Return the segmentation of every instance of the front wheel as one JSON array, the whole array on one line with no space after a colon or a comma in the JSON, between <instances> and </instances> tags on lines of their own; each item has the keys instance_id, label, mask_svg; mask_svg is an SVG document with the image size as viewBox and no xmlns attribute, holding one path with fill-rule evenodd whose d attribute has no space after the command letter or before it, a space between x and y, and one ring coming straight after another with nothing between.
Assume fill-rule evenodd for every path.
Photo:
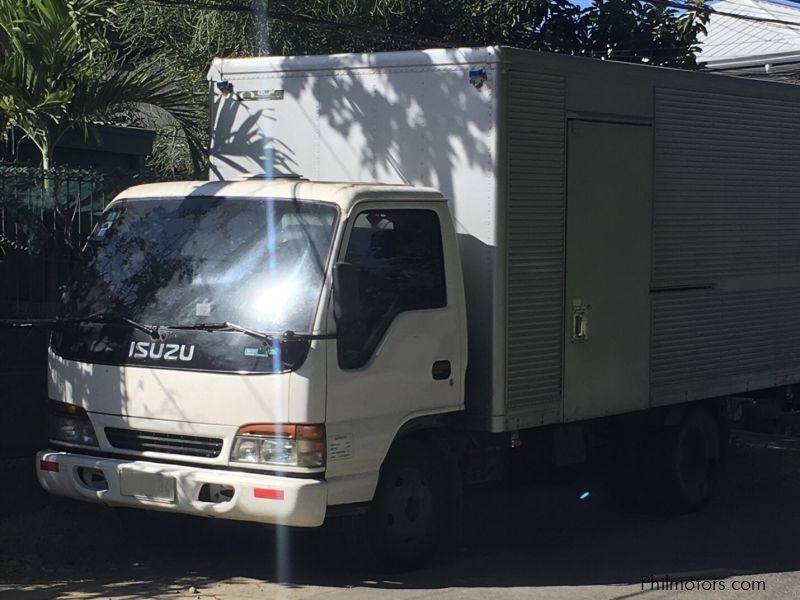
<instances>
[{"instance_id":1,"label":"front wheel","mask_svg":"<svg viewBox=\"0 0 800 600\"><path fill-rule=\"evenodd\" d=\"M393 450L383 465L375 495L366 513L352 522L349 532L351 546L371 568L383 572L398 572L415 568L428 561L442 541L454 513L458 512L457 502L460 495L452 488L453 474L449 472L453 467L435 444L419 440L403 441Z\"/></svg>"}]
</instances>

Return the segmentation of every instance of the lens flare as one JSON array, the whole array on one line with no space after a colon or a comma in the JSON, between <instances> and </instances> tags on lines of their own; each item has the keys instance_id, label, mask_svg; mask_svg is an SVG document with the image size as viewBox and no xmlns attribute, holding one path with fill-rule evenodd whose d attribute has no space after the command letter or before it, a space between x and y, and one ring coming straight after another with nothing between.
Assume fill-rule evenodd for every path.
<instances>
[{"instance_id":1,"label":"lens flare","mask_svg":"<svg viewBox=\"0 0 800 600\"><path fill-rule=\"evenodd\" d=\"M280 281L259 293L255 300L255 308L259 316L266 322L280 323L284 320L286 311L291 305L298 291L298 285L296 281L289 280L287 281Z\"/></svg>"}]
</instances>

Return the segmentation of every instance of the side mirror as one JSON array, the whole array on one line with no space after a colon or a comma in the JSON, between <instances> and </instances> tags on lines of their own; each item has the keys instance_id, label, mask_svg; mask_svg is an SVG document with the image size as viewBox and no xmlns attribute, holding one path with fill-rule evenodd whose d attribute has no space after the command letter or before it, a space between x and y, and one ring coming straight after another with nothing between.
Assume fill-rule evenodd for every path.
<instances>
[{"instance_id":1,"label":"side mirror","mask_svg":"<svg viewBox=\"0 0 800 600\"><path fill-rule=\"evenodd\" d=\"M344 262L336 262L333 267L333 296L334 316L339 333L346 333L359 318L361 310L361 306L358 282L358 273L351 263Z\"/></svg>"}]
</instances>

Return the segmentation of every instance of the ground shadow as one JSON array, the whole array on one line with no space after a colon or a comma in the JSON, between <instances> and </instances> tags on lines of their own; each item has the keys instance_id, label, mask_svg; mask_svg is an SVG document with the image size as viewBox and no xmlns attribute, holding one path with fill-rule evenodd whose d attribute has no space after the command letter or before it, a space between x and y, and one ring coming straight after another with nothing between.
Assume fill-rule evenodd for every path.
<instances>
[{"instance_id":1,"label":"ground shadow","mask_svg":"<svg viewBox=\"0 0 800 600\"><path fill-rule=\"evenodd\" d=\"M734 450L716 497L702 513L668 516L623 510L600 471L588 467L562 475L515 485L500 482L469 489L465 540L445 548L436 564L415 572L378 578L355 565L345 550L338 526L289 533L247 524L187 520L174 533L165 530L161 539L132 542L105 508L34 495L34 501L26 503L25 509L42 512L61 511L63 517L54 526L51 516L37 519L48 530L37 547L21 542L39 563L30 565L20 556L10 572L7 554L2 579L15 586L0 593L0 598L49 598L75 590L108 598L167 593L215 585L234 585L243 578L290 587L357 588L431 590L447 588L520 587L638 584L644 575L711 578L800 570L800 558L795 551L800 528L795 502L800 483L795 475L800 464L800 453L759 448ZM14 532L2 526L3 539L10 539ZM3 513L14 518L13 507L5 506ZM585 490L592 492L588 500L578 499Z\"/></svg>"}]
</instances>

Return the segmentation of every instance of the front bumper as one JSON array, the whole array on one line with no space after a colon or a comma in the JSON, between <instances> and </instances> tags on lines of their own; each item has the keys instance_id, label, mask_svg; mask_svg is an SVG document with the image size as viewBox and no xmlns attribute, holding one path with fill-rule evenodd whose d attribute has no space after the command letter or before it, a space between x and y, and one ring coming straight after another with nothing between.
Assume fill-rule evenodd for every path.
<instances>
[{"instance_id":1,"label":"front bumper","mask_svg":"<svg viewBox=\"0 0 800 600\"><path fill-rule=\"evenodd\" d=\"M218 518L300 527L313 527L321 525L325 519L327 500L327 484L323 480L296 478L141 461L94 457L68 452L42 451L37 454L37 473L40 484L48 492L66 497L114 506L140 508ZM129 483L125 495L121 487L121 474L123 470L128 483L135 477L147 479L148 474L169 484L171 499L159 500L148 497L148 491L139 494L131 490ZM231 499L211 501L201 500L203 488L209 486L224 486L233 491Z\"/></svg>"}]
</instances>

